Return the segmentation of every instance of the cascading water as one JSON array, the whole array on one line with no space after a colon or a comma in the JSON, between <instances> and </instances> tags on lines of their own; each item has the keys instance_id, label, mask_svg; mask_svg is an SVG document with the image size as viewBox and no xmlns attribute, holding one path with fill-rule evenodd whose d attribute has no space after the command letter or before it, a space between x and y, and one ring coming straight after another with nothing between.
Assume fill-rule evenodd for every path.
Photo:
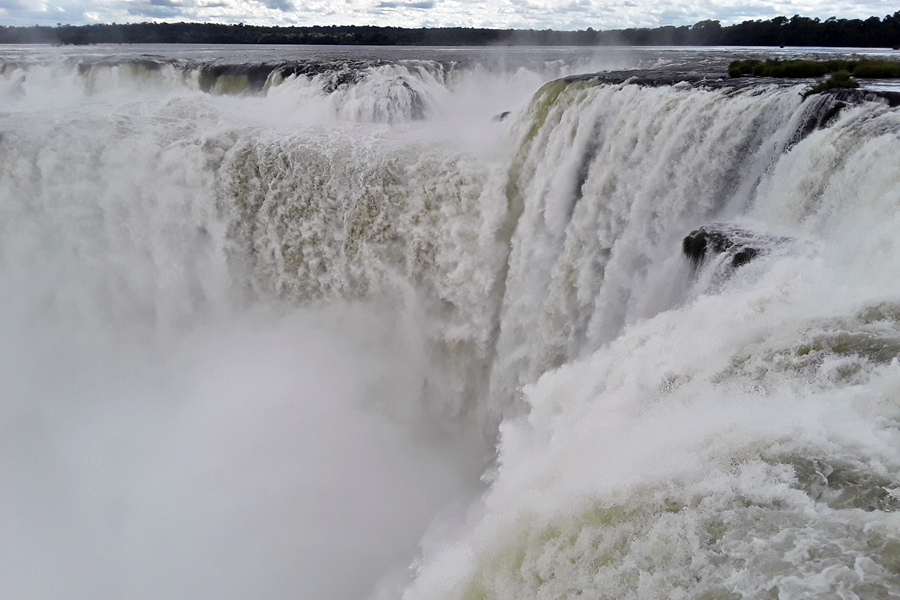
<instances>
[{"instance_id":1,"label":"cascading water","mask_svg":"<svg viewBox=\"0 0 900 600\"><path fill-rule=\"evenodd\" d=\"M721 69L729 57L720 51L647 51L605 55L563 50L385 50L383 55L331 50L261 51L154 47L119 56L116 50L5 50L0 87L0 595L18 598L564 598L868 598L900 594L898 391L900 387L900 252L895 241L900 202L899 115L881 97L858 92L838 112L833 95L802 98L803 84L705 82L652 85L623 76L563 77L631 63L677 72ZM682 256L682 238L705 225L754 248L739 261L710 241L702 259Z\"/></svg>"}]
</instances>

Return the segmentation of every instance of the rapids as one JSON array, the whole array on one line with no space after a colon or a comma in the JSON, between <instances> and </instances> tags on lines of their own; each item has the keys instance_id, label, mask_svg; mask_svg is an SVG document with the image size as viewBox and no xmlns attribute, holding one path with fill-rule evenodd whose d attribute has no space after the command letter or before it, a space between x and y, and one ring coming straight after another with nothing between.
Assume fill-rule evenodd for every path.
<instances>
[{"instance_id":1,"label":"rapids","mask_svg":"<svg viewBox=\"0 0 900 600\"><path fill-rule=\"evenodd\" d=\"M577 597L654 599L874 598L900 596L900 210L900 114L874 84L848 96L803 96L805 81L730 82L721 78L734 49L317 49L110 46L84 49L11 47L0 52L0 596L14 598L97 598L548 599ZM681 253L683 237L711 222L746 233L767 246L738 267L725 255L694 261Z\"/></svg>"}]
</instances>

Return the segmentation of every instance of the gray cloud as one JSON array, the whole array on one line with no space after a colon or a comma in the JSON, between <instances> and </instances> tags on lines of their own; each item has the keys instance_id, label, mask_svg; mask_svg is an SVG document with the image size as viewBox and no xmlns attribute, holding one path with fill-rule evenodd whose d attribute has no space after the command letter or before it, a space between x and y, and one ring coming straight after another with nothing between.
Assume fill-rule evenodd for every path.
<instances>
[{"instance_id":1,"label":"gray cloud","mask_svg":"<svg viewBox=\"0 0 900 600\"><path fill-rule=\"evenodd\" d=\"M167 0L150 0L150 3L132 4L126 9L129 15L159 19L169 19L177 17L185 16L183 7L173 3L168 3Z\"/></svg>"},{"instance_id":2,"label":"gray cloud","mask_svg":"<svg viewBox=\"0 0 900 600\"><path fill-rule=\"evenodd\" d=\"M592 8L590 0L574 0L557 8L553 11L559 13L580 12L584 12L592 10Z\"/></svg>"},{"instance_id":3,"label":"gray cloud","mask_svg":"<svg viewBox=\"0 0 900 600\"><path fill-rule=\"evenodd\" d=\"M296 10L295 5L292 0L258 0L260 3L268 8L286 13L292 12Z\"/></svg>"},{"instance_id":4,"label":"gray cloud","mask_svg":"<svg viewBox=\"0 0 900 600\"><path fill-rule=\"evenodd\" d=\"M378 4L376 8L396 8L433 9L435 6L435 2L431 0L424 0L426 1L405 2L387 1L383 1Z\"/></svg>"},{"instance_id":5,"label":"gray cloud","mask_svg":"<svg viewBox=\"0 0 900 600\"><path fill-rule=\"evenodd\" d=\"M770 8L762 6L757 6L744 5L738 6L724 7L718 11L715 18L727 22L739 22L749 19L768 18L772 17ZM791 15L784 15L790 17Z\"/></svg>"}]
</instances>

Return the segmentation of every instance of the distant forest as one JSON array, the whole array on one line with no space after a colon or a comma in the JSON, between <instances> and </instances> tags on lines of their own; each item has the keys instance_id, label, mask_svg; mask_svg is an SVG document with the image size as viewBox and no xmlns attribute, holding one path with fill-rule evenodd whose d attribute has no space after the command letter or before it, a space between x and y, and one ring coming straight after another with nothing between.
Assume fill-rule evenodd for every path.
<instances>
[{"instance_id":1,"label":"distant forest","mask_svg":"<svg viewBox=\"0 0 900 600\"><path fill-rule=\"evenodd\" d=\"M39 26L27 27L0 27L0 43L12 44L35 43L62 44L131 43L390 45L409 46L476 46L497 45L576 46L619 45L642 46L680 45L869 47L900 48L900 11L880 19L874 16L864 20L830 18L824 21L799 16L747 21L724 27L719 21L707 20L688 26L595 31L591 28L579 31L476 29L472 28L429 28L413 29L390 27L356 26L267 27L261 26L194 23L153 23Z\"/></svg>"}]
</instances>

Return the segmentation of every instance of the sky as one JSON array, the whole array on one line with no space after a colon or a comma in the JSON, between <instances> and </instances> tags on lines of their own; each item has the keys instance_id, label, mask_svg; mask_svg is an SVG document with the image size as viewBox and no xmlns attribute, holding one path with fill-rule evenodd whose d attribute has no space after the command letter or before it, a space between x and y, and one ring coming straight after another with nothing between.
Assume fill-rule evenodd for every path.
<instances>
[{"instance_id":1,"label":"sky","mask_svg":"<svg viewBox=\"0 0 900 600\"><path fill-rule=\"evenodd\" d=\"M0 0L0 25L38 25L142 22L147 21L184 21L273 25L366 25L412 27L470 27L575 30L591 27L598 30L669 25L689 25L705 19L719 20L725 25L750 19L768 19L779 15L788 16L855 18L881 17L899 10L896 2L885 0L859 0L849 3L845 0Z\"/></svg>"}]
</instances>

